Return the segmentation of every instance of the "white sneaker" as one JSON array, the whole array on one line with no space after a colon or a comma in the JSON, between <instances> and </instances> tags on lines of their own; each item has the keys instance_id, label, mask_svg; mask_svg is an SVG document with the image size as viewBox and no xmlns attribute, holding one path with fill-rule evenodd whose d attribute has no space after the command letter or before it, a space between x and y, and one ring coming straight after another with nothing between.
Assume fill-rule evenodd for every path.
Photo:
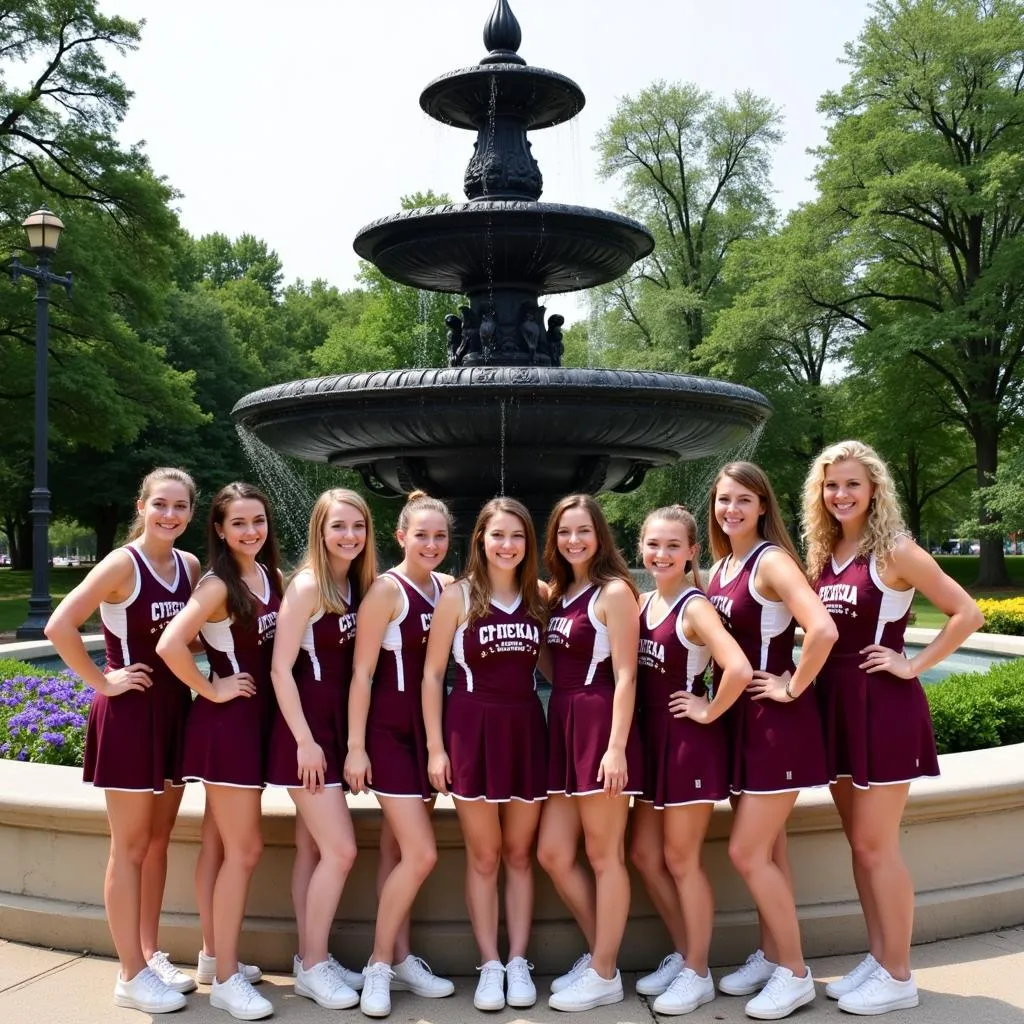
<instances>
[{"instance_id":1,"label":"white sneaker","mask_svg":"<svg viewBox=\"0 0 1024 1024\"><path fill-rule=\"evenodd\" d=\"M363 987L363 976L362 972L354 971L345 967L330 954L328 954L328 958L348 986L355 991L360 991ZM302 958L297 954L293 954L293 968L292 972L293 976L297 976L302 966Z\"/></svg>"},{"instance_id":2,"label":"white sneaker","mask_svg":"<svg viewBox=\"0 0 1024 1024\"><path fill-rule=\"evenodd\" d=\"M535 1004L537 997L537 992L530 973L534 966L522 957L513 957L506 966L505 971L508 1006L515 1008L528 1008Z\"/></svg>"},{"instance_id":3,"label":"white sneaker","mask_svg":"<svg viewBox=\"0 0 1024 1024\"><path fill-rule=\"evenodd\" d=\"M766 959L763 951L759 949L745 959L745 963L734 972L722 977L718 984L719 990L726 994L738 996L753 994L763 988L767 983L778 965Z\"/></svg>"},{"instance_id":4,"label":"white sneaker","mask_svg":"<svg viewBox=\"0 0 1024 1024\"><path fill-rule=\"evenodd\" d=\"M393 975L391 965L380 961L367 965L363 972L364 983L361 994L360 1003L360 1008L364 1015L371 1017L384 1017L389 1015L391 1008L390 988Z\"/></svg>"},{"instance_id":5,"label":"white sneaker","mask_svg":"<svg viewBox=\"0 0 1024 1024\"><path fill-rule=\"evenodd\" d=\"M265 998L257 992L241 973L235 973L226 982L221 983L214 979L210 994L210 1006L225 1010L236 1019L249 1021L262 1019L273 1014L273 1005Z\"/></svg>"},{"instance_id":6,"label":"white sneaker","mask_svg":"<svg viewBox=\"0 0 1024 1024\"><path fill-rule=\"evenodd\" d=\"M879 965L859 987L840 998L838 1005L840 1010L859 1015L877 1015L896 1010L915 1007L920 1003L917 988L913 977L905 981L894 979L885 968Z\"/></svg>"},{"instance_id":7,"label":"white sneaker","mask_svg":"<svg viewBox=\"0 0 1024 1024\"><path fill-rule=\"evenodd\" d=\"M196 987L196 981L189 975L178 969L171 963L167 954L157 950L147 962L150 968L162 982L170 988L180 993L187 993L193 991Z\"/></svg>"},{"instance_id":8,"label":"white sneaker","mask_svg":"<svg viewBox=\"0 0 1024 1024\"><path fill-rule=\"evenodd\" d=\"M715 996L715 987L709 970L704 977L697 975L691 968L684 967L671 982L665 992L654 1001L653 1008L656 1013L668 1015L677 1015L689 1013L698 1007L713 1000Z\"/></svg>"},{"instance_id":9,"label":"white sneaker","mask_svg":"<svg viewBox=\"0 0 1024 1024\"><path fill-rule=\"evenodd\" d=\"M412 991L415 995L428 998L443 998L453 994L455 987L452 981L435 975L427 963L419 957L409 954L403 961L392 966L393 976L390 988L394 991Z\"/></svg>"},{"instance_id":10,"label":"white sneaker","mask_svg":"<svg viewBox=\"0 0 1024 1024\"><path fill-rule=\"evenodd\" d=\"M199 984L210 985L216 978L216 957L207 955L200 949L197 958L197 968L195 979ZM239 960L237 970L251 984L259 983L263 977L261 969L255 965L243 964Z\"/></svg>"},{"instance_id":11,"label":"white sneaker","mask_svg":"<svg viewBox=\"0 0 1024 1024\"><path fill-rule=\"evenodd\" d=\"M852 970L842 977L828 984L825 990L828 998L838 1000L860 986L874 971L879 965L877 960L869 953Z\"/></svg>"},{"instance_id":12,"label":"white sneaker","mask_svg":"<svg viewBox=\"0 0 1024 1024\"><path fill-rule=\"evenodd\" d=\"M551 982L550 989L551 993L555 994L563 990L573 983L582 973L590 967L592 956L589 952L579 957L574 963L568 972L556 978Z\"/></svg>"},{"instance_id":13,"label":"white sneaker","mask_svg":"<svg viewBox=\"0 0 1024 1024\"><path fill-rule=\"evenodd\" d=\"M474 997L474 1005L477 1010L484 1011L498 1011L504 1009L506 1004L504 985L505 967L497 960L491 960L486 962L478 969L480 976Z\"/></svg>"},{"instance_id":14,"label":"white sneaker","mask_svg":"<svg viewBox=\"0 0 1024 1024\"><path fill-rule=\"evenodd\" d=\"M325 1009L333 1010L354 1007L360 1000L360 995L344 981L336 962L325 960L313 966L308 970L301 968L295 978L294 989L297 995L309 998Z\"/></svg>"},{"instance_id":15,"label":"white sneaker","mask_svg":"<svg viewBox=\"0 0 1024 1024\"><path fill-rule=\"evenodd\" d=\"M641 995L652 996L658 996L664 993L672 982L684 967L684 958L679 952L673 952L664 959L655 971L637 980L636 985L636 992Z\"/></svg>"},{"instance_id":16,"label":"white sneaker","mask_svg":"<svg viewBox=\"0 0 1024 1024\"><path fill-rule=\"evenodd\" d=\"M185 1008L187 1001L184 995L166 985L151 968L146 967L130 980L126 981L119 976L114 988L114 1001L116 1005L153 1014L172 1012Z\"/></svg>"},{"instance_id":17,"label":"white sneaker","mask_svg":"<svg viewBox=\"0 0 1024 1024\"><path fill-rule=\"evenodd\" d=\"M621 1002L624 997L620 971L616 970L614 979L604 979L591 967L587 967L568 987L549 997L548 1004L550 1008L569 1012L589 1010L600 1006Z\"/></svg>"},{"instance_id":18,"label":"white sneaker","mask_svg":"<svg viewBox=\"0 0 1024 1024\"><path fill-rule=\"evenodd\" d=\"M808 967L803 977L797 977L787 968L778 965L762 991L745 1005L745 1011L748 1016L763 1020L776 1020L788 1016L798 1008L815 1000L814 982Z\"/></svg>"}]
</instances>

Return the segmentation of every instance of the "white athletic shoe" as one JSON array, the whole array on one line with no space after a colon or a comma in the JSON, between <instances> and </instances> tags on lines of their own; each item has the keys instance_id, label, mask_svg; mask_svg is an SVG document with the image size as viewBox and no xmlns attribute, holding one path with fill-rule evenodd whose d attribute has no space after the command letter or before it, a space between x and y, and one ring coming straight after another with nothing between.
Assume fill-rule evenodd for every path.
<instances>
[{"instance_id":1,"label":"white athletic shoe","mask_svg":"<svg viewBox=\"0 0 1024 1024\"><path fill-rule=\"evenodd\" d=\"M474 1007L481 1011L498 1011L504 1009L506 1005L504 983L505 968L498 959L485 962L478 970L480 974L474 997Z\"/></svg>"},{"instance_id":2,"label":"white athletic shoe","mask_svg":"<svg viewBox=\"0 0 1024 1024\"><path fill-rule=\"evenodd\" d=\"M671 982L666 990L654 1001L653 1008L656 1013L667 1015L679 1015L692 1012L700 1006L715 999L715 987L709 970L702 978L691 969L684 967Z\"/></svg>"},{"instance_id":3,"label":"white athletic shoe","mask_svg":"<svg viewBox=\"0 0 1024 1024\"><path fill-rule=\"evenodd\" d=\"M234 1018L247 1021L263 1019L273 1014L273 1004L257 992L241 973L236 973L223 983L213 980L210 995L210 1006L226 1010Z\"/></svg>"},{"instance_id":4,"label":"white athletic shoe","mask_svg":"<svg viewBox=\"0 0 1024 1024\"><path fill-rule=\"evenodd\" d=\"M378 962L367 965L363 972L364 985L361 992L360 1009L364 1015L375 1018L388 1016L391 1010L390 986L393 973L390 963Z\"/></svg>"},{"instance_id":5,"label":"white athletic shoe","mask_svg":"<svg viewBox=\"0 0 1024 1024\"><path fill-rule=\"evenodd\" d=\"M841 1011L859 1015L879 1015L895 1010L912 1008L920 1004L916 984L913 978L903 981L893 978L885 968L879 965L860 986L840 998L838 1005Z\"/></svg>"},{"instance_id":6,"label":"white athletic shoe","mask_svg":"<svg viewBox=\"0 0 1024 1024\"><path fill-rule=\"evenodd\" d=\"M568 972L556 978L551 982L550 989L551 993L555 994L563 990L573 983L582 973L590 967L592 956L589 952L579 957L574 963Z\"/></svg>"},{"instance_id":7,"label":"white athletic shoe","mask_svg":"<svg viewBox=\"0 0 1024 1024\"><path fill-rule=\"evenodd\" d=\"M184 995L166 985L151 968L146 967L130 980L126 981L119 976L114 988L114 1001L116 1005L152 1014L173 1012L185 1008L187 1001Z\"/></svg>"},{"instance_id":8,"label":"white athletic shoe","mask_svg":"<svg viewBox=\"0 0 1024 1024\"><path fill-rule=\"evenodd\" d=\"M636 980L636 992L641 995L650 996L658 996L664 993L672 982L684 967L684 959L681 953L674 952L664 958L658 968L653 972Z\"/></svg>"},{"instance_id":9,"label":"white athletic shoe","mask_svg":"<svg viewBox=\"0 0 1024 1024\"><path fill-rule=\"evenodd\" d=\"M798 1008L815 1000L815 989L810 970L806 967L804 977L797 977L787 968L778 965L765 986L759 994L745 1004L745 1011L748 1016L763 1020L777 1020L788 1016Z\"/></svg>"},{"instance_id":10,"label":"white athletic shoe","mask_svg":"<svg viewBox=\"0 0 1024 1024\"><path fill-rule=\"evenodd\" d=\"M360 1000L360 995L344 981L336 961L324 960L307 970L301 968L295 978L294 989L297 995L313 1000L320 1006L328 1010L345 1009L355 1006Z\"/></svg>"},{"instance_id":11,"label":"white athletic shoe","mask_svg":"<svg viewBox=\"0 0 1024 1024\"><path fill-rule=\"evenodd\" d=\"M505 971L508 1006L515 1008L528 1008L535 1004L537 997L537 992L530 973L534 966L522 957L513 957L506 966Z\"/></svg>"},{"instance_id":12,"label":"white athletic shoe","mask_svg":"<svg viewBox=\"0 0 1024 1024\"><path fill-rule=\"evenodd\" d=\"M197 968L195 979L199 984L210 985L216 978L216 957L207 955L200 949L197 958ZM261 969L255 965L244 964L239 961L237 969L250 984L259 983L263 977Z\"/></svg>"},{"instance_id":13,"label":"white athletic shoe","mask_svg":"<svg viewBox=\"0 0 1024 1024\"><path fill-rule=\"evenodd\" d=\"M361 990L363 986L363 974L345 967L341 964L330 954L328 954L329 961L334 964L336 968L347 985L352 989L357 992ZM292 972L293 976L297 976L299 971L302 967L302 958L297 954L293 954L293 968Z\"/></svg>"},{"instance_id":14,"label":"white athletic shoe","mask_svg":"<svg viewBox=\"0 0 1024 1024\"><path fill-rule=\"evenodd\" d=\"M828 984L825 990L828 998L838 1000L860 986L874 971L879 965L877 960L869 952L852 970L842 977Z\"/></svg>"},{"instance_id":15,"label":"white athletic shoe","mask_svg":"<svg viewBox=\"0 0 1024 1024\"><path fill-rule=\"evenodd\" d=\"M572 1012L589 1010L601 1006L621 1002L624 997L620 971L616 970L614 978L605 980L591 967L587 967L569 986L550 996L548 1002L550 1008L563 1011Z\"/></svg>"},{"instance_id":16,"label":"white athletic shoe","mask_svg":"<svg viewBox=\"0 0 1024 1024\"><path fill-rule=\"evenodd\" d=\"M196 981L189 975L180 970L171 963L167 954L161 951L157 951L147 960L148 965L155 975L168 987L180 993L187 993L193 991L196 987Z\"/></svg>"},{"instance_id":17,"label":"white athletic shoe","mask_svg":"<svg viewBox=\"0 0 1024 1024\"><path fill-rule=\"evenodd\" d=\"M748 957L744 964L735 971L721 978L718 984L719 990L725 994L739 996L756 993L768 983L778 965L766 959L763 950L759 949Z\"/></svg>"},{"instance_id":18,"label":"white athletic shoe","mask_svg":"<svg viewBox=\"0 0 1024 1024\"><path fill-rule=\"evenodd\" d=\"M448 979L436 976L424 960L411 954L401 962L392 966L393 975L391 986L391 991L411 991L417 996L429 998L443 998L452 995L455 989L454 983Z\"/></svg>"}]
</instances>

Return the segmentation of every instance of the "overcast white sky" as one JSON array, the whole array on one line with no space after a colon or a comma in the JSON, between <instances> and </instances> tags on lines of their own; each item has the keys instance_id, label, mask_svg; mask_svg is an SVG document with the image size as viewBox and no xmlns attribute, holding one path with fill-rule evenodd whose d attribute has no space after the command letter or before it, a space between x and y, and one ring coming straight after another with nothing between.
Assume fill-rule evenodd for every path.
<instances>
[{"instance_id":1,"label":"overcast white sky","mask_svg":"<svg viewBox=\"0 0 1024 1024\"><path fill-rule=\"evenodd\" d=\"M351 286L357 263L351 241L362 224L398 210L400 195L430 188L462 200L462 175L472 150L472 134L432 122L419 108L419 93L430 80L447 71L476 64L485 53L481 34L494 0L120 0L102 0L103 10L145 22L141 48L124 60L112 61L135 94L123 132L124 141L144 140L154 168L183 193L179 206L184 226L196 236L217 230L233 237L246 231L262 238L281 256L287 281L320 277L343 288ZM544 199L612 209L615 185L597 180L592 144L621 96L637 93L654 80L689 81L722 96L747 87L770 98L784 109L786 139L775 160L774 182L783 212L811 197L812 160L805 151L825 138L816 103L820 94L845 82L847 69L838 63L844 43L855 39L869 12L864 0L510 0L523 32L522 54L530 63L561 72L576 80L588 98L586 108L572 123L530 135L545 181Z\"/></svg>"}]
</instances>

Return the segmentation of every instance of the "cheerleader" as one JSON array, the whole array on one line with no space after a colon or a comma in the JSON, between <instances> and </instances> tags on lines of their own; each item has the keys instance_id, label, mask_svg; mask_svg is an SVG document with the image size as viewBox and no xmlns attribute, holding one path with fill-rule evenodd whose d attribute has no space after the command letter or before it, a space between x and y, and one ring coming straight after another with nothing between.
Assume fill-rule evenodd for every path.
<instances>
[{"instance_id":1,"label":"cheerleader","mask_svg":"<svg viewBox=\"0 0 1024 1024\"><path fill-rule=\"evenodd\" d=\"M121 967L113 995L117 1005L152 1013L175 1012L187 1003L182 993L195 989L195 980L175 968L158 948L158 930L167 866L167 849L183 791L181 760L189 697L155 649L162 632L188 600L199 573L198 559L175 549L174 542L190 524L197 491L189 474L177 468L156 468L143 479L127 544L110 553L61 601L44 630L62 660L95 692L88 719L84 756L84 781L104 790L111 840L104 889L106 915ZM78 630L98 609L107 653L104 672L92 662Z\"/></svg>"},{"instance_id":2,"label":"cheerleader","mask_svg":"<svg viewBox=\"0 0 1024 1024\"><path fill-rule=\"evenodd\" d=\"M889 470L872 448L858 441L844 441L826 448L813 462L804 489L803 528L807 545L809 577L838 628L838 640L821 671L817 690L825 727L832 795L852 852L853 873L868 933L869 953L848 975L827 985L826 994L848 1013L871 1015L918 1006L918 991L909 967L915 897L912 881L899 851L899 826L912 780L940 774L928 706L918 676L955 651L984 621L973 599L909 536L903 523ZM923 650L910 659L904 654L904 635L914 594L919 591L949 617L945 626Z\"/></svg>"},{"instance_id":3,"label":"cheerleader","mask_svg":"<svg viewBox=\"0 0 1024 1024\"><path fill-rule=\"evenodd\" d=\"M229 483L212 500L208 529L209 570L200 580L190 600L161 636L156 649L179 678L198 695L188 715L182 777L205 784L208 815L197 873L197 900L204 923L204 950L216 959L210 1002L239 1019L258 1020L273 1013L273 1005L252 987L253 975L238 959L238 942L251 878L262 853L260 803L266 772L266 750L275 707L269 668L283 583L269 505L263 493L249 483ZM189 647L199 635L212 671L208 681L196 665Z\"/></svg>"}]
</instances>

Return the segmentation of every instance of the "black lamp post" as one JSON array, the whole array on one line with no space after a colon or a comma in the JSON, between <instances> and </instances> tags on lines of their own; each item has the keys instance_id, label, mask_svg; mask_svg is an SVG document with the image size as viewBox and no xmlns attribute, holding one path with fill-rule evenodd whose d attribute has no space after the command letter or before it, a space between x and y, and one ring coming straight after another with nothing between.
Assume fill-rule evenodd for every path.
<instances>
[{"instance_id":1,"label":"black lamp post","mask_svg":"<svg viewBox=\"0 0 1024 1024\"><path fill-rule=\"evenodd\" d=\"M33 576L28 618L16 633L17 639L43 639L45 627L53 607L48 585L49 551L48 532L51 510L48 483L48 338L49 287L51 283L63 286L70 297L72 289L72 277L53 274L49 269L50 260L58 245L64 226L62 221L44 206L27 217L23 223L28 237L28 248L37 256L37 267L24 267L16 257L11 260L9 271L14 282L24 275L32 278L37 284L36 315L34 487L31 492L31 514L33 521Z\"/></svg>"}]
</instances>

